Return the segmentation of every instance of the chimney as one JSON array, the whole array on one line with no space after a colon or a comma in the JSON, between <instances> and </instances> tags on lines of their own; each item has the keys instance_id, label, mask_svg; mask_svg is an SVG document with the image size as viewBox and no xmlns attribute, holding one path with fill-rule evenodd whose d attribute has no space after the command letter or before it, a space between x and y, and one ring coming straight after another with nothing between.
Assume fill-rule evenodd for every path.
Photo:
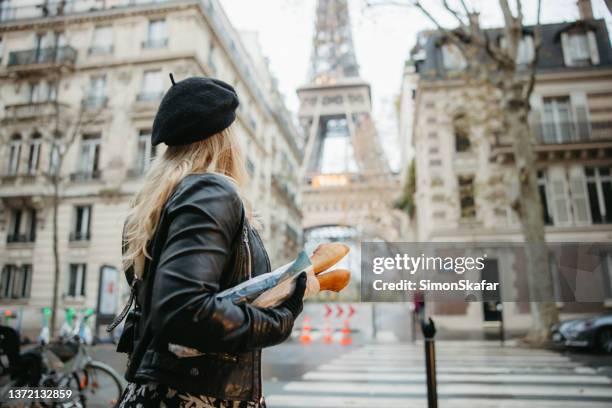
<instances>
[{"instance_id":1,"label":"chimney","mask_svg":"<svg viewBox=\"0 0 612 408\"><path fill-rule=\"evenodd\" d=\"M583 20L589 20L593 19L593 11L592 7L591 0L578 0L577 3L579 11L580 19Z\"/></svg>"}]
</instances>

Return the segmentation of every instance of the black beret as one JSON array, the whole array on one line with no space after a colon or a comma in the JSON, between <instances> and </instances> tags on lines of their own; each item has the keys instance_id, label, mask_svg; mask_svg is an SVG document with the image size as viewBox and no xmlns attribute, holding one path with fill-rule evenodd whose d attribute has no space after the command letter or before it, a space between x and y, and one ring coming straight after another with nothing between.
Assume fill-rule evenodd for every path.
<instances>
[{"instance_id":1,"label":"black beret","mask_svg":"<svg viewBox=\"0 0 612 408\"><path fill-rule=\"evenodd\" d=\"M152 134L152 145L156 145L162 142L169 146L184 145L203 140L229 127L236 117L235 111L239 104L237 94L232 86L218 79L202 77L191 77L175 83L166 93L161 102L153 123Z\"/></svg>"}]
</instances>

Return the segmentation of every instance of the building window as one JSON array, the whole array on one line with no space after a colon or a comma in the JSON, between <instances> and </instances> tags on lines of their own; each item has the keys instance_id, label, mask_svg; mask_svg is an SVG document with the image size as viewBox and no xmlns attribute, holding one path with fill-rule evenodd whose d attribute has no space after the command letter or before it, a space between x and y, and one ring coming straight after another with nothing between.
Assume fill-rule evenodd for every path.
<instances>
[{"instance_id":1,"label":"building window","mask_svg":"<svg viewBox=\"0 0 612 408\"><path fill-rule=\"evenodd\" d=\"M0 65L2 62L3 58L4 46L3 39L0 35ZM0 21L2 21L2 12L0 9ZM0 8L2 7L0 4Z\"/></svg>"},{"instance_id":2,"label":"building window","mask_svg":"<svg viewBox=\"0 0 612 408\"><path fill-rule=\"evenodd\" d=\"M82 263L74 263L69 265L69 275L67 291L66 296L71 297L84 297L86 293L85 289L86 287L86 264Z\"/></svg>"},{"instance_id":3,"label":"building window","mask_svg":"<svg viewBox=\"0 0 612 408\"><path fill-rule=\"evenodd\" d=\"M538 183L538 187L543 209L543 217L545 225L553 225L552 213L550 209L550 205L548 201L547 183L546 174L544 170L538 170L537 173Z\"/></svg>"},{"instance_id":4,"label":"building window","mask_svg":"<svg viewBox=\"0 0 612 408\"><path fill-rule=\"evenodd\" d=\"M37 219L36 217L37 213L35 209L19 209L15 208L11 210L9 230L7 234L7 243L34 242L36 238L36 225Z\"/></svg>"},{"instance_id":5,"label":"building window","mask_svg":"<svg viewBox=\"0 0 612 408\"><path fill-rule=\"evenodd\" d=\"M156 154L156 146L151 145L151 134L150 130L140 130L138 137L137 154L136 167L135 169L137 174L144 174L149 167Z\"/></svg>"},{"instance_id":6,"label":"building window","mask_svg":"<svg viewBox=\"0 0 612 408\"><path fill-rule=\"evenodd\" d=\"M612 176L610 167L585 167L585 171L590 209L592 222L595 224L608 223L612 223Z\"/></svg>"},{"instance_id":7,"label":"building window","mask_svg":"<svg viewBox=\"0 0 612 408\"><path fill-rule=\"evenodd\" d=\"M461 70L466 69L467 63L460 49L454 44L450 43L446 43L441 46L442 53L443 65L446 70L453 71Z\"/></svg>"},{"instance_id":8,"label":"building window","mask_svg":"<svg viewBox=\"0 0 612 408\"><path fill-rule=\"evenodd\" d=\"M50 101L56 101L57 99L58 90L58 86L57 82L49 82L48 85L47 100Z\"/></svg>"},{"instance_id":9,"label":"building window","mask_svg":"<svg viewBox=\"0 0 612 408\"><path fill-rule=\"evenodd\" d=\"M525 65L531 63L534 57L534 43L532 35L525 35L519 40L516 56L516 65ZM505 37L501 37L501 48L505 49L507 46L507 41Z\"/></svg>"},{"instance_id":10,"label":"building window","mask_svg":"<svg viewBox=\"0 0 612 408\"><path fill-rule=\"evenodd\" d=\"M89 241L91 236L90 235L91 216L92 210L92 206L74 206L74 218L73 229L70 235L70 241Z\"/></svg>"},{"instance_id":11,"label":"building window","mask_svg":"<svg viewBox=\"0 0 612 408\"><path fill-rule=\"evenodd\" d=\"M49 152L49 173L54 176L59 169L60 159L60 149L61 143L58 139L61 137L57 134L53 141L51 142L51 146Z\"/></svg>"},{"instance_id":12,"label":"building window","mask_svg":"<svg viewBox=\"0 0 612 408\"><path fill-rule=\"evenodd\" d=\"M84 103L87 108L100 108L106 105L107 98L106 97L106 75L98 75L90 77L90 82L88 91Z\"/></svg>"},{"instance_id":13,"label":"building window","mask_svg":"<svg viewBox=\"0 0 612 408\"><path fill-rule=\"evenodd\" d=\"M469 151L471 147L471 143L469 135L469 127L468 122L467 115L463 113L459 113L453 117L453 126L455 138L455 144L456 152L464 152Z\"/></svg>"},{"instance_id":14,"label":"building window","mask_svg":"<svg viewBox=\"0 0 612 408\"><path fill-rule=\"evenodd\" d=\"M28 159L26 171L28 175L35 175L38 169L40 153L41 145L41 135L37 133L32 136L29 146L28 153Z\"/></svg>"},{"instance_id":15,"label":"building window","mask_svg":"<svg viewBox=\"0 0 612 408\"><path fill-rule=\"evenodd\" d=\"M162 72L161 70L153 70L149 71L144 71L140 94L138 96L138 101L156 101L160 100L163 95L164 91L164 84Z\"/></svg>"},{"instance_id":16,"label":"building window","mask_svg":"<svg viewBox=\"0 0 612 408\"><path fill-rule=\"evenodd\" d=\"M113 51L113 30L112 26L99 26L94 29L92 44L89 50L89 55L94 55L111 54Z\"/></svg>"},{"instance_id":17,"label":"building window","mask_svg":"<svg viewBox=\"0 0 612 408\"><path fill-rule=\"evenodd\" d=\"M167 46L168 42L168 36L166 20L152 20L149 22L147 40L143 44L143 48L162 48Z\"/></svg>"},{"instance_id":18,"label":"building window","mask_svg":"<svg viewBox=\"0 0 612 408\"><path fill-rule=\"evenodd\" d=\"M574 128L571 105L569 97L564 97L558 97L544 98L543 103L543 112L542 135L544 143L562 143L574 140Z\"/></svg>"},{"instance_id":19,"label":"building window","mask_svg":"<svg viewBox=\"0 0 612 408\"><path fill-rule=\"evenodd\" d=\"M84 135L82 140L80 157L79 162L79 169L75 179L87 180L99 178L100 174L99 169L99 161L101 142L100 134L92 134L90 135Z\"/></svg>"},{"instance_id":20,"label":"building window","mask_svg":"<svg viewBox=\"0 0 612 408\"><path fill-rule=\"evenodd\" d=\"M27 299L30 295L30 291L32 271L32 265L29 264L25 264L20 267L13 264L8 264L3 267L0 277L0 298L5 299Z\"/></svg>"},{"instance_id":21,"label":"building window","mask_svg":"<svg viewBox=\"0 0 612 408\"><path fill-rule=\"evenodd\" d=\"M28 98L28 103L35 104L43 101L43 94L42 89L41 82L34 82L30 84Z\"/></svg>"},{"instance_id":22,"label":"building window","mask_svg":"<svg viewBox=\"0 0 612 408\"><path fill-rule=\"evenodd\" d=\"M8 146L8 154L7 161L6 174L12 176L17 175L19 168L20 157L21 151L21 136L18 134L11 136L11 140Z\"/></svg>"},{"instance_id":23,"label":"building window","mask_svg":"<svg viewBox=\"0 0 612 408\"><path fill-rule=\"evenodd\" d=\"M473 219L476 215L476 211L474 195L474 176L459 176L458 179L459 192L460 214L460 218L465 219Z\"/></svg>"},{"instance_id":24,"label":"building window","mask_svg":"<svg viewBox=\"0 0 612 408\"><path fill-rule=\"evenodd\" d=\"M213 42L211 41L209 45L208 56L208 64L210 68L212 74L215 74L217 70L215 63L214 53L215 51L215 47Z\"/></svg>"},{"instance_id":25,"label":"building window","mask_svg":"<svg viewBox=\"0 0 612 408\"><path fill-rule=\"evenodd\" d=\"M586 66L599 64L599 53L597 47L597 43L594 31L587 31L575 30L572 32L565 32L561 34L564 61L566 66Z\"/></svg>"}]
</instances>

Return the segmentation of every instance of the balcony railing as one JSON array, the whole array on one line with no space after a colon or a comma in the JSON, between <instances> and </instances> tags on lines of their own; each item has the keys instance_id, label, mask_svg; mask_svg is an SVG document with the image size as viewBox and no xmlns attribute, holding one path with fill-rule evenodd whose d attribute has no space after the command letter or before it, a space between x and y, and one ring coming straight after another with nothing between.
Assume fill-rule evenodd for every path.
<instances>
[{"instance_id":1,"label":"balcony railing","mask_svg":"<svg viewBox=\"0 0 612 408\"><path fill-rule=\"evenodd\" d=\"M59 47L51 47L10 52L9 55L8 66L12 67L43 64L56 64L61 65L74 64L77 57L77 51L73 48L69 46L63 46Z\"/></svg>"},{"instance_id":2,"label":"balcony railing","mask_svg":"<svg viewBox=\"0 0 612 408\"><path fill-rule=\"evenodd\" d=\"M12 233L8 235L7 236L7 243L23 243L34 242L35 240L35 235L31 234L16 234Z\"/></svg>"},{"instance_id":3,"label":"balcony railing","mask_svg":"<svg viewBox=\"0 0 612 408\"><path fill-rule=\"evenodd\" d=\"M147 48L145 49L154 48L162 48L167 47L168 43L168 39L166 38L162 38L164 39L148 39L142 42L142 48Z\"/></svg>"},{"instance_id":4,"label":"balcony railing","mask_svg":"<svg viewBox=\"0 0 612 408\"><path fill-rule=\"evenodd\" d=\"M89 47L88 51L88 55L92 56L101 55L109 55L113 53L114 48L111 44L106 46L93 46Z\"/></svg>"},{"instance_id":5,"label":"balcony railing","mask_svg":"<svg viewBox=\"0 0 612 408\"><path fill-rule=\"evenodd\" d=\"M18 104L8 105L5 106L5 119L12 120L19 120L30 119L40 117L47 117L61 114L68 109L68 105L53 101L45 101L43 102L38 102Z\"/></svg>"},{"instance_id":6,"label":"balcony railing","mask_svg":"<svg viewBox=\"0 0 612 408\"><path fill-rule=\"evenodd\" d=\"M89 110L97 109L105 108L108 102L108 98L105 96L101 96L89 95L91 96L86 96L82 101L82 106L86 109L91 109Z\"/></svg>"},{"instance_id":7,"label":"balcony railing","mask_svg":"<svg viewBox=\"0 0 612 408\"><path fill-rule=\"evenodd\" d=\"M73 181L77 182L82 181L97 180L101 178L101 171L99 170L95 170L91 171L83 171L77 172L70 174L70 180Z\"/></svg>"},{"instance_id":8,"label":"balcony railing","mask_svg":"<svg viewBox=\"0 0 612 408\"><path fill-rule=\"evenodd\" d=\"M137 101L142 102L153 102L160 101L164 94L164 92L163 91L157 92L148 92L144 91L140 93L139 93L137 97Z\"/></svg>"},{"instance_id":9,"label":"balcony railing","mask_svg":"<svg viewBox=\"0 0 612 408\"><path fill-rule=\"evenodd\" d=\"M80 232L72 231L74 232L70 232L69 239L71 242L84 241L89 241L90 239L90 233L88 232Z\"/></svg>"},{"instance_id":10,"label":"balcony railing","mask_svg":"<svg viewBox=\"0 0 612 408\"><path fill-rule=\"evenodd\" d=\"M566 121L562 122L542 122L533 126L536 138L541 144L558 144L584 142L603 140L612 140L612 121Z\"/></svg>"},{"instance_id":11,"label":"balcony railing","mask_svg":"<svg viewBox=\"0 0 612 408\"><path fill-rule=\"evenodd\" d=\"M169 0L117 0L111 1L89 0L56 0L40 1L39 4L32 4L21 6L15 5L21 0L11 2L16 6L10 7L6 4L4 8L0 7L0 22L32 18L39 18L52 17L78 13L109 9L113 9L151 3L161 3Z\"/></svg>"}]
</instances>

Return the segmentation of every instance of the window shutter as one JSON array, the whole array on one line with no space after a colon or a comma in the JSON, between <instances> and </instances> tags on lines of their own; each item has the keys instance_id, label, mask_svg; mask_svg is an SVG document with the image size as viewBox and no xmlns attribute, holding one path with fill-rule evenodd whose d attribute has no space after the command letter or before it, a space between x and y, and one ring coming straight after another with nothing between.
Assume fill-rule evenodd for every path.
<instances>
[{"instance_id":1,"label":"window shutter","mask_svg":"<svg viewBox=\"0 0 612 408\"><path fill-rule=\"evenodd\" d=\"M556 226L566 226L571 224L570 216L569 201L566 187L566 183L564 169L559 168L549 170L550 180L551 201L553 210L553 224Z\"/></svg>"},{"instance_id":2,"label":"window shutter","mask_svg":"<svg viewBox=\"0 0 612 408\"><path fill-rule=\"evenodd\" d=\"M588 43L590 52L591 59L591 63L594 65L598 65L600 62L600 58L597 46L597 42L596 40L595 33L592 31L588 31L587 34Z\"/></svg>"},{"instance_id":3,"label":"window shutter","mask_svg":"<svg viewBox=\"0 0 612 408\"><path fill-rule=\"evenodd\" d=\"M578 166L570 167L570 181L569 181L573 207L574 219L577 224L589 224L591 221L588 196L583 168Z\"/></svg>"},{"instance_id":4,"label":"window shutter","mask_svg":"<svg viewBox=\"0 0 612 408\"><path fill-rule=\"evenodd\" d=\"M564 63L567 66L572 66L572 59L570 47L569 40L567 33L563 32L565 33L561 33L561 40Z\"/></svg>"},{"instance_id":5,"label":"window shutter","mask_svg":"<svg viewBox=\"0 0 612 408\"><path fill-rule=\"evenodd\" d=\"M575 111L576 124L577 140L588 140L590 137L590 124L588 118L588 113L586 105L575 105L574 111Z\"/></svg>"},{"instance_id":6,"label":"window shutter","mask_svg":"<svg viewBox=\"0 0 612 408\"><path fill-rule=\"evenodd\" d=\"M534 139L538 142L542 140L542 127L541 114L540 109L532 108L529 115L529 123Z\"/></svg>"}]
</instances>

